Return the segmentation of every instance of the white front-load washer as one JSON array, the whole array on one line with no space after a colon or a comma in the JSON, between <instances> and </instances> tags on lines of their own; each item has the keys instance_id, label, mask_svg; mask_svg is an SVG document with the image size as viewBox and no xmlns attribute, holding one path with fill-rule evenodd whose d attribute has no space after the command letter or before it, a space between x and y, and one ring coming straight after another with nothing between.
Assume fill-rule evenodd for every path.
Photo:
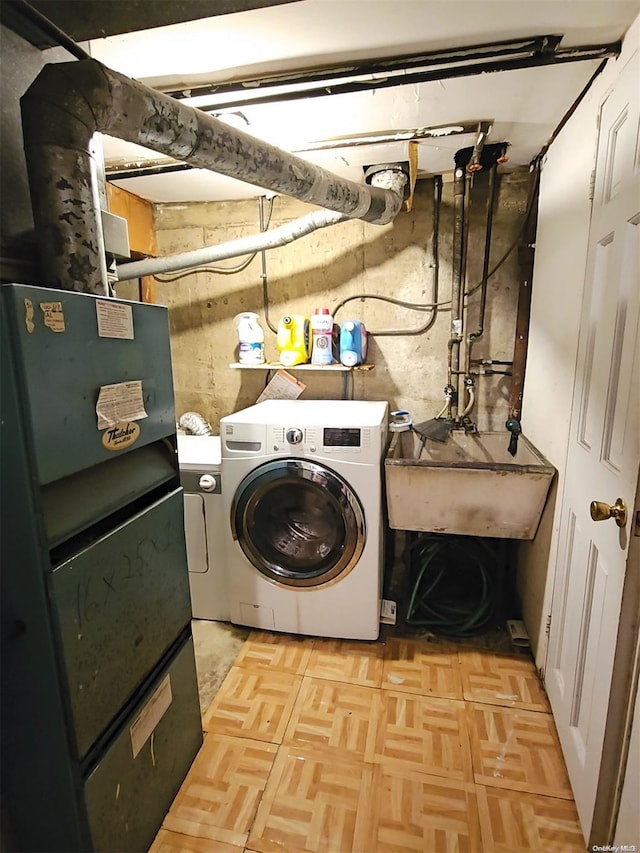
<instances>
[{"instance_id":1,"label":"white front-load washer","mask_svg":"<svg viewBox=\"0 0 640 853\"><path fill-rule=\"evenodd\" d=\"M383 577L382 471L387 441L388 403L342 400L267 400L220 420L222 471L225 484L223 503L227 524L225 566L230 617L235 624L285 632L337 638L374 639L378 638Z\"/></svg>"}]
</instances>

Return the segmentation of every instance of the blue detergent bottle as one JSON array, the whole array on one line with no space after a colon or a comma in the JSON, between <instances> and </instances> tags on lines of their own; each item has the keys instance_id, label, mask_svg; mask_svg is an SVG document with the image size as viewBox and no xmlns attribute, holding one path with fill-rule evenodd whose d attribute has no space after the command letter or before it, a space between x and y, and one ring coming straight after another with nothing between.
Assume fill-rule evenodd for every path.
<instances>
[{"instance_id":1,"label":"blue detergent bottle","mask_svg":"<svg viewBox=\"0 0 640 853\"><path fill-rule=\"evenodd\" d=\"M340 339L340 360L343 365L351 367L365 362L367 353L367 332L363 323L358 320L347 320L341 324Z\"/></svg>"}]
</instances>

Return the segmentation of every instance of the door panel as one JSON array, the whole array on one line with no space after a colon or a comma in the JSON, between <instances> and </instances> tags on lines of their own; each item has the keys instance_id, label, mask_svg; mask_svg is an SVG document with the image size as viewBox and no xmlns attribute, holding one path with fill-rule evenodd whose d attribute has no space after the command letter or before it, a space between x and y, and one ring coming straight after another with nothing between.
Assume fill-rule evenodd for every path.
<instances>
[{"instance_id":1,"label":"door panel","mask_svg":"<svg viewBox=\"0 0 640 853\"><path fill-rule=\"evenodd\" d=\"M618 528L613 518L596 523L590 516L591 500L613 504L620 496L632 514L640 453L640 386L638 372L638 331L640 312L638 253L640 246L640 186L638 156L638 48L620 71L620 77L601 104L593 205L565 485L562 502L560 533L546 674L546 683L585 837L589 836L599 774L631 524Z\"/></svg>"}]
</instances>

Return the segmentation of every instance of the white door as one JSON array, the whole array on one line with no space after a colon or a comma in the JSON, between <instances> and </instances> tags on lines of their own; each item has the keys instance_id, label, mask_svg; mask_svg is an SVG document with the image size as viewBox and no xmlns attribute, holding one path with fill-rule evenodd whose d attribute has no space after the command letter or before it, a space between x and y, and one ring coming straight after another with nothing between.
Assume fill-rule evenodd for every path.
<instances>
[{"instance_id":1,"label":"white door","mask_svg":"<svg viewBox=\"0 0 640 853\"><path fill-rule=\"evenodd\" d=\"M640 158L638 130L639 76L637 41L638 27L634 26L635 51L622 68L616 83L601 105L593 204L565 486L562 501L559 543L546 670L547 687L585 838L589 837L600 764L629 539L632 534L634 496L640 458L640 372L638 368L638 332L640 313ZM619 527L613 518L595 522L590 515L591 500L613 505L619 497L627 507L627 526Z\"/></svg>"}]
</instances>

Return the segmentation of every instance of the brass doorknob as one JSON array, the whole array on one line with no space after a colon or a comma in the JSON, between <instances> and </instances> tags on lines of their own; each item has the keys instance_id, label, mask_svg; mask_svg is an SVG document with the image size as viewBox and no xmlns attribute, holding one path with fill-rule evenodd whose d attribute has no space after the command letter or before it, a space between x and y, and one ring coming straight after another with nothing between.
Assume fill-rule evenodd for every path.
<instances>
[{"instance_id":1,"label":"brass doorknob","mask_svg":"<svg viewBox=\"0 0 640 853\"><path fill-rule=\"evenodd\" d=\"M602 521L610 518L614 519L618 527L623 528L626 526L627 516L627 509L625 503L621 498L617 498L615 503L612 507L606 503L598 501L592 501L590 505L590 514L593 521Z\"/></svg>"}]
</instances>

